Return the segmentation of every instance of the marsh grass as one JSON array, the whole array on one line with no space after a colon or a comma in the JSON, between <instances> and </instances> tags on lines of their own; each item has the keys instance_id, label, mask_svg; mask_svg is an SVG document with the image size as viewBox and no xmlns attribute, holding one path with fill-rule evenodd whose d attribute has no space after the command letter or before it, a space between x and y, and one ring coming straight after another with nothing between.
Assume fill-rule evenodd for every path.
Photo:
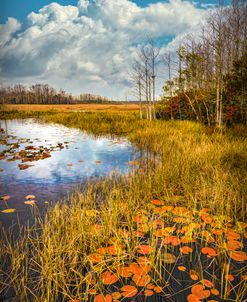
<instances>
[{"instance_id":1,"label":"marsh grass","mask_svg":"<svg viewBox=\"0 0 247 302\"><path fill-rule=\"evenodd\" d=\"M203 284L203 279L210 280L219 293L216 297L210 292L213 288L205 286L204 291L208 291L212 300L221 301L244 301L246 284L246 262L233 260L231 255L234 250L230 245L233 236L235 244L239 245L235 250L246 249L246 197L247 193L246 176L246 136L243 128L215 130L193 122L183 121L156 121L150 122L138 120L135 113L48 113L4 112L1 117L38 117L45 122L59 123L71 127L76 127L97 135L126 135L132 143L144 150L159 155L161 162L150 165L150 169L142 168L129 175L118 178L112 177L87 184L84 190L76 192L65 202L59 203L50 209L43 221L33 226L18 240L2 239L1 260L8 265L8 270L2 273L2 288L13 287L19 301L67 301L71 300L88 301L135 301L145 301L150 289L153 293L148 299L152 301L187 301L195 284ZM127 267L134 263L142 267L144 272L139 273L131 271L131 278L123 277L119 271L120 265ZM123 285L137 286L138 294L128 299L124 297ZM105 272L112 272L117 278L117 282L107 285L101 274ZM212 247L217 253L211 257L206 257L202 252L202 247ZM150 250L143 255L138 252L138 245L148 245ZM190 246L193 252L183 255L179 249L184 246ZM185 273L177 270L178 265L186 267ZM146 284L140 285L140 278L148 278ZM153 204L152 200L160 200L161 206ZM139 263L141 256L145 256L144 264ZM227 280L230 274L234 275L234 281ZM181 240L184 236L188 237L186 244ZM115 295L111 296L112 292L120 292L120 296ZM213 233L218 231L222 232L222 237ZM157 237L157 230L164 233ZM169 208L161 210L163 206Z\"/></svg>"}]
</instances>

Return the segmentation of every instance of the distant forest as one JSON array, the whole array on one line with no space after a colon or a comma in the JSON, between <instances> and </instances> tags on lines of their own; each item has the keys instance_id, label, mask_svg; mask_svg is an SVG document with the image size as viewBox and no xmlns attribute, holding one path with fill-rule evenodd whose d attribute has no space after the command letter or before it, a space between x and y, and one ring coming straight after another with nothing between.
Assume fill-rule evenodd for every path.
<instances>
[{"instance_id":1,"label":"distant forest","mask_svg":"<svg viewBox=\"0 0 247 302\"><path fill-rule=\"evenodd\" d=\"M62 89L58 91L52 87L47 84L38 84L27 87L23 85L18 84L13 86L4 87L0 87L0 102L3 104L68 104L91 103L96 103L101 104L114 102L111 99L101 96L91 94L87 93L75 97L70 93L68 93Z\"/></svg>"}]
</instances>

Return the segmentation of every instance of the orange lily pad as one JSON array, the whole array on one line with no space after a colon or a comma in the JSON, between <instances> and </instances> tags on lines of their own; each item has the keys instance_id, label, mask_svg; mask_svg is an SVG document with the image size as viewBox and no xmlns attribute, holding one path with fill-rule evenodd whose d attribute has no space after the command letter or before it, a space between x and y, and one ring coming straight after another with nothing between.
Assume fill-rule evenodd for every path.
<instances>
[{"instance_id":1,"label":"orange lily pad","mask_svg":"<svg viewBox=\"0 0 247 302\"><path fill-rule=\"evenodd\" d=\"M100 278L103 284L108 285L110 285L116 283L119 279L116 275L109 271L105 271L105 272L101 274Z\"/></svg>"},{"instance_id":2,"label":"orange lily pad","mask_svg":"<svg viewBox=\"0 0 247 302\"><path fill-rule=\"evenodd\" d=\"M36 198L35 195L29 195L25 196L25 199L35 199Z\"/></svg>"},{"instance_id":3,"label":"orange lily pad","mask_svg":"<svg viewBox=\"0 0 247 302\"><path fill-rule=\"evenodd\" d=\"M216 289L211 289L211 293L216 296L220 295L219 294L219 291Z\"/></svg>"},{"instance_id":4,"label":"orange lily pad","mask_svg":"<svg viewBox=\"0 0 247 302\"><path fill-rule=\"evenodd\" d=\"M129 266L121 266L119 267L118 267L117 271L119 275L126 278L131 277L132 273L132 272Z\"/></svg>"},{"instance_id":5,"label":"orange lily pad","mask_svg":"<svg viewBox=\"0 0 247 302\"><path fill-rule=\"evenodd\" d=\"M241 251L230 251L229 254L230 258L234 260L239 262L243 262L247 260L247 254L245 252Z\"/></svg>"},{"instance_id":6,"label":"orange lily pad","mask_svg":"<svg viewBox=\"0 0 247 302\"><path fill-rule=\"evenodd\" d=\"M133 275L132 279L135 283L138 286L143 287L147 285L150 281L150 276L146 274L137 274Z\"/></svg>"},{"instance_id":7,"label":"orange lily pad","mask_svg":"<svg viewBox=\"0 0 247 302\"><path fill-rule=\"evenodd\" d=\"M126 285L121 288L122 294L123 297L128 298L135 296L137 294L138 290L135 286L127 285Z\"/></svg>"},{"instance_id":8,"label":"orange lily pad","mask_svg":"<svg viewBox=\"0 0 247 302\"><path fill-rule=\"evenodd\" d=\"M150 245L139 245L137 248L137 252L140 254L147 255L145 254L150 254L152 250L152 249Z\"/></svg>"},{"instance_id":9,"label":"orange lily pad","mask_svg":"<svg viewBox=\"0 0 247 302\"><path fill-rule=\"evenodd\" d=\"M178 266L178 270L182 271L186 271L186 267L184 266Z\"/></svg>"},{"instance_id":10,"label":"orange lily pad","mask_svg":"<svg viewBox=\"0 0 247 302\"><path fill-rule=\"evenodd\" d=\"M191 248L188 246L184 246L180 248L180 250L182 253L187 255L188 254L192 252L193 251L192 248Z\"/></svg>"},{"instance_id":11,"label":"orange lily pad","mask_svg":"<svg viewBox=\"0 0 247 302\"><path fill-rule=\"evenodd\" d=\"M187 301L190 302L201 302L201 301L198 297L193 294L191 294L187 296Z\"/></svg>"},{"instance_id":12,"label":"orange lily pad","mask_svg":"<svg viewBox=\"0 0 247 302\"><path fill-rule=\"evenodd\" d=\"M111 295L110 294L106 294L105 296L101 294L97 295L94 299L94 302L112 302L112 300L113 300Z\"/></svg>"},{"instance_id":13,"label":"orange lily pad","mask_svg":"<svg viewBox=\"0 0 247 302\"><path fill-rule=\"evenodd\" d=\"M204 254L210 257L215 256L216 256L216 251L212 248L208 247L204 247L204 249L203 247L201 251L202 253L203 254Z\"/></svg>"},{"instance_id":14,"label":"orange lily pad","mask_svg":"<svg viewBox=\"0 0 247 302\"><path fill-rule=\"evenodd\" d=\"M114 292L111 294L114 300L120 299L122 295L121 294L120 292Z\"/></svg>"},{"instance_id":15,"label":"orange lily pad","mask_svg":"<svg viewBox=\"0 0 247 302\"><path fill-rule=\"evenodd\" d=\"M189 273L191 279L195 281L197 281L199 279L197 274L194 270L190 270Z\"/></svg>"},{"instance_id":16,"label":"orange lily pad","mask_svg":"<svg viewBox=\"0 0 247 302\"><path fill-rule=\"evenodd\" d=\"M98 263L102 261L103 257L101 255L94 253L89 255L89 259L94 263Z\"/></svg>"},{"instance_id":17,"label":"orange lily pad","mask_svg":"<svg viewBox=\"0 0 247 302\"><path fill-rule=\"evenodd\" d=\"M204 290L203 286L199 284L197 284L193 286L192 287L191 291L193 295L194 295L201 300L202 299L208 298L210 295L210 291L208 290Z\"/></svg>"},{"instance_id":18,"label":"orange lily pad","mask_svg":"<svg viewBox=\"0 0 247 302\"><path fill-rule=\"evenodd\" d=\"M225 276L225 279L231 282L234 281L234 276L230 274L229 274Z\"/></svg>"},{"instance_id":19,"label":"orange lily pad","mask_svg":"<svg viewBox=\"0 0 247 302\"><path fill-rule=\"evenodd\" d=\"M144 295L147 296L152 296L154 293L152 290L148 289L147 288L144 292Z\"/></svg>"},{"instance_id":20,"label":"orange lily pad","mask_svg":"<svg viewBox=\"0 0 247 302\"><path fill-rule=\"evenodd\" d=\"M161 293L163 291L161 287L160 286L156 286L155 285L154 290L156 293Z\"/></svg>"},{"instance_id":21,"label":"orange lily pad","mask_svg":"<svg viewBox=\"0 0 247 302\"><path fill-rule=\"evenodd\" d=\"M151 202L153 205L160 206L164 205L164 201L158 200L152 200Z\"/></svg>"},{"instance_id":22,"label":"orange lily pad","mask_svg":"<svg viewBox=\"0 0 247 302\"><path fill-rule=\"evenodd\" d=\"M209 288L212 288L214 285L212 282L206 279L203 279L202 281L203 285Z\"/></svg>"}]
</instances>

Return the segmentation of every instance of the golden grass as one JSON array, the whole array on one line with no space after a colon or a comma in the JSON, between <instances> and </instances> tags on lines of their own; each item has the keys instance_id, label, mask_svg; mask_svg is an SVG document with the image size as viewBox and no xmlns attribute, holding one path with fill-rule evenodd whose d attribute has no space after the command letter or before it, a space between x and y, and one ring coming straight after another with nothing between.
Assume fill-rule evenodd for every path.
<instances>
[{"instance_id":1,"label":"golden grass","mask_svg":"<svg viewBox=\"0 0 247 302\"><path fill-rule=\"evenodd\" d=\"M49 105L43 104L45 105L35 104L6 104L8 105L4 105L6 109L7 110L30 111L47 111L54 110L62 112L65 111L102 111L106 112L127 111L135 111L139 110L139 105L137 104L76 104L68 105L64 104L58 105Z\"/></svg>"},{"instance_id":2,"label":"golden grass","mask_svg":"<svg viewBox=\"0 0 247 302\"><path fill-rule=\"evenodd\" d=\"M182 282L182 301L190 301L195 294L209 295L217 301L244 301L246 281L246 266L242 265L247 254L241 254L242 245L246 237L246 200L247 192L246 177L247 157L245 129L240 127L231 130L225 129L218 131L193 122L139 121L136 114L96 113L53 113L48 115L40 115L45 122L55 122L89 131L98 135L102 134L125 135L135 144L148 152L148 168L144 164L131 175L119 178L110 178L87 184L82 192L75 192L66 203L61 203L50 209L44 221L32 228L18 241L2 240L1 256L3 263L11 263L9 270L2 274L2 283L4 287L13 286L20 301L67 301L71 300L88 301L123 301L127 289L122 286L129 283L136 288L132 299L137 299L136 292L143 297L151 292L156 301L175 300L174 285ZM141 254L146 249L148 265L144 264L144 273L137 272ZM123 278L119 269L123 265L130 268L130 278ZM194 284L208 284L202 293L195 292ZM178 266L184 266L186 270L178 275ZM105 283L114 282L113 288ZM190 251L185 256L181 251ZM182 241L185 235L188 241ZM139 246L148 244L148 248ZM106 281L106 274L111 277ZM230 281L232 274L235 281ZM110 248L111 252L105 252Z\"/></svg>"}]
</instances>

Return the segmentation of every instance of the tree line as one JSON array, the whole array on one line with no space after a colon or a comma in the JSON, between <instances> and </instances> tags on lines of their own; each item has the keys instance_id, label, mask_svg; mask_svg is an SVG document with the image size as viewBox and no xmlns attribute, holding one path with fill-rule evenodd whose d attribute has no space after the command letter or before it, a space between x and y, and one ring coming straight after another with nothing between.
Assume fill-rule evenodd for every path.
<instances>
[{"instance_id":1,"label":"tree line","mask_svg":"<svg viewBox=\"0 0 247 302\"><path fill-rule=\"evenodd\" d=\"M137 59L132 66L132 78L135 89L135 93L141 103L146 105L141 107L140 118L144 118L145 107L147 118L151 119L150 112L153 112L153 118L178 119L185 119L196 120L206 124L220 126L224 124L247 123L247 2L243 0L235 0L228 6L220 5L209 13L199 35L189 35L180 42L175 55L170 52L160 55L158 50L150 40L138 50ZM159 102L155 102L155 65L162 60L168 77L163 88L164 93Z\"/></svg>"},{"instance_id":2,"label":"tree line","mask_svg":"<svg viewBox=\"0 0 247 302\"><path fill-rule=\"evenodd\" d=\"M3 104L68 104L91 103L111 103L112 101L106 97L90 94L80 94L80 96L74 96L70 93L67 93L64 89L57 90L47 84L36 84L29 87L22 85L18 84L13 86L0 86L0 102Z\"/></svg>"}]
</instances>

